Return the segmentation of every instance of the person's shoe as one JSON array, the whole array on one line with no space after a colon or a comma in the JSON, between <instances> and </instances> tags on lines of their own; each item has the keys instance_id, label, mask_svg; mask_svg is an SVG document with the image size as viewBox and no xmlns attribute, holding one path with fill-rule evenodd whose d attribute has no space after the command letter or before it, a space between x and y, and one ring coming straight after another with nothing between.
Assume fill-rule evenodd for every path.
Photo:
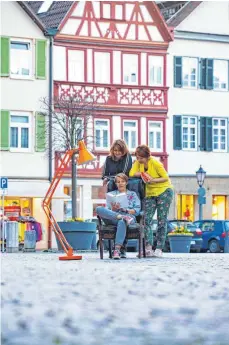
<instances>
[{"instance_id":1,"label":"person's shoe","mask_svg":"<svg viewBox=\"0 0 229 345\"><path fill-rule=\"evenodd\" d=\"M126 259L127 258L126 251L124 248L121 248L120 251L120 258L122 259Z\"/></svg>"},{"instance_id":2,"label":"person's shoe","mask_svg":"<svg viewBox=\"0 0 229 345\"><path fill-rule=\"evenodd\" d=\"M149 258L154 257L154 252L151 248L151 250L147 250L146 248L145 252L146 254L146 258ZM144 258L143 251L141 253L141 257ZM138 259L139 258L139 254L137 254Z\"/></svg>"},{"instance_id":3,"label":"person's shoe","mask_svg":"<svg viewBox=\"0 0 229 345\"><path fill-rule=\"evenodd\" d=\"M127 216L123 216L123 218L126 222L128 225L129 225L134 222L134 220L131 216L125 215Z\"/></svg>"},{"instance_id":4,"label":"person's shoe","mask_svg":"<svg viewBox=\"0 0 229 345\"><path fill-rule=\"evenodd\" d=\"M118 260L120 259L120 251L117 249L116 248L113 252L113 259Z\"/></svg>"},{"instance_id":5,"label":"person's shoe","mask_svg":"<svg viewBox=\"0 0 229 345\"><path fill-rule=\"evenodd\" d=\"M154 252L153 256L158 257L159 258L163 256L163 254L162 249L156 249Z\"/></svg>"}]
</instances>

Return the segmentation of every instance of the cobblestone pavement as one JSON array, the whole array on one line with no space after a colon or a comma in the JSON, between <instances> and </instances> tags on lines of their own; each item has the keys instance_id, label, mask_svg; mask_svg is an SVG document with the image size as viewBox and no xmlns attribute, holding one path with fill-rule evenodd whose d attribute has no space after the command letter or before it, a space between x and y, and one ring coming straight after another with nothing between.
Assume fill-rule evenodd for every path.
<instances>
[{"instance_id":1,"label":"cobblestone pavement","mask_svg":"<svg viewBox=\"0 0 229 345\"><path fill-rule=\"evenodd\" d=\"M229 254L165 254L164 258L137 259L134 253L129 253L128 259L120 261L108 260L105 253L105 260L101 261L98 253L83 253L83 261L76 261L62 262L58 260L58 254L38 253L34 254L2 254L2 345L49 345L53 344L66 345L217 345L229 345Z\"/></svg>"}]
</instances>

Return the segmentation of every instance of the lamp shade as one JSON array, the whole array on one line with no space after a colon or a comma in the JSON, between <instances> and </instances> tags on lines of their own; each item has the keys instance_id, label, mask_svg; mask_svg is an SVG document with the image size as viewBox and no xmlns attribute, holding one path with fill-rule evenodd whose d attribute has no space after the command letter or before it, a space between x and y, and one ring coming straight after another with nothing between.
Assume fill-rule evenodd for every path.
<instances>
[{"instance_id":1,"label":"lamp shade","mask_svg":"<svg viewBox=\"0 0 229 345\"><path fill-rule=\"evenodd\" d=\"M205 172L201 166L200 167L196 173L197 181L199 186L202 187L204 183L204 181L206 174L206 170Z\"/></svg>"},{"instance_id":2,"label":"lamp shade","mask_svg":"<svg viewBox=\"0 0 229 345\"><path fill-rule=\"evenodd\" d=\"M84 142L83 141L79 141L78 143L78 147L79 155L77 159L77 164L79 165L84 164L91 161L95 160L96 158L92 153L88 151L86 147Z\"/></svg>"}]
</instances>

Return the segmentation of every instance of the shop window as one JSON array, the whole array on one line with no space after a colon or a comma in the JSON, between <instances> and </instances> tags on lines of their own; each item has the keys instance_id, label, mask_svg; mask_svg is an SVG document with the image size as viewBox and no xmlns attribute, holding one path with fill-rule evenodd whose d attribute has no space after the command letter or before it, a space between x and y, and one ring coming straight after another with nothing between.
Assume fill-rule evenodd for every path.
<instances>
[{"instance_id":1,"label":"shop window","mask_svg":"<svg viewBox=\"0 0 229 345\"><path fill-rule=\"evenodd\" d=\"M214 195L212 198L212 219L217 220L224 220L226 215L226 196L218 196Z\"/></svg>"},{"instance_id":2,"label":"shop window","mask_svg":"<svg viewBox=\"0 0 229 345\"><path fill-rule=\"evenodd\" d=\"M77 217L82 217L82 186L77 186L77 193L76 191L77 197ZM67 220L72 218L72 200L65 200L64 203L64 220ZM64 189L64 193L70 196L71 196L71 187L69 186L65 186ZM70 194L65 193L67 192ZM67 190L68 188L68 191Z\"/></svg>"},{"instance_id":3,"label":"shop window","mask_svg":"<svg viewBox=\"0 0 229 345\"><path fill-rule=\"evenodd\" d=\"M64 188L64 194L71 196L70 195L70 187L66 186Z\"/></svg>"},{"instance_id":4,"label":"shop window","mask_svg":"<svg viewBox=\"0 0 229 345\"><path fill-rule=\"evenodd\" d=\"M102 186L92 186L92 199L106 199L106 186L105 188Z\"/></svg>"},{"instance_id":5,"label":"shop window","mask_svg":"<svg viewBox=\"0 0 229 345\"><path fill-rule=\"evenodd\" d=\"M192 195L178 195L177 198L177 219L182 220L194 221L194 196Z\"/></svg>"}]
</instances>

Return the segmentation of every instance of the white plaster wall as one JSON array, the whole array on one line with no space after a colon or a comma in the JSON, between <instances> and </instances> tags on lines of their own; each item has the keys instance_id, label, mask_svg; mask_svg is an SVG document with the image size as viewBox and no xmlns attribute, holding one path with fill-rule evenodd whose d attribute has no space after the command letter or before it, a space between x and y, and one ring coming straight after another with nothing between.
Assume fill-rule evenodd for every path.
<instances>
[{"instance_id":1,"label":"white plaster wall","mask_svg":"<svg viewBox=\"0 0 229 345\"><path fill-rule=\"evenodd\" d=\"M202 3L184 20L181 24L177 26L177 30L185 31L200 32L205 33L222 34L229 35L229 1L202 1Z\"/></svg>"},{"instance_id":2,"label":"white plaster wall","mask_svg":"<svg viewBox=\"0 0 229 345\"><path fill-rule=\"evenodd\" d=\"M53 48L53 76L54 80L61 81L66 81L66 49L65 47L57 46L54 45Z\"/></svg>"},{"instance_id":3,"label":"white plaster wall","mask_svg":"<svg viewBox=\"0 0 229 345\"><path fill-rule=\"evenodd\" d=\"M121 117L119 116L113 116L112 120L113 122L113 140L116 140L121 138L122 137L121 132Z\"/></svg>"},{"instance_id":4,"label":"white plaster wall","mask_svg":"<svg viewBox=\"0 0 229 345\"><path fill-rule=\"evenodd\" d=\"M141 117L140 119L141 123L141 143L138 144L146 144L147 142L147 132L146 134L147 130L146 130L147 128L146 119L145 117Z\"/></svg>"},{"instance_id":5,"label":"white plaster wall","mask_svg":"<svg viewBox=\"0 0 229 345\"><path fill-rule=\"evenodd\" d=\"M113 54L113 82L116 84L121 84L121 52L119 51L115 51L114 49Z\"/></svg>"},{"instance_id":6,"label":"white plaster wall","mask_svg":"<svg viewBox=\"0 0 229 345\"><path fill-rule=\"evenodd\" d=\"M196 151L194 152L173 150L173 115L190 115L215 117L224 117L229 118L229 91L225 92L210 90L175 88L173 87L174 70L173 61L174 56L184 56L206 58L210 58L229 59L229 45L221 43L193 41L189 40L176 39L169 46L167 77L169 89L169 108L167 126L167 150L169 154L169 174L194 174L201 164L208 174L219 175L229 175L229 153L219 153Z\"/></svg>"}]
</instances>

